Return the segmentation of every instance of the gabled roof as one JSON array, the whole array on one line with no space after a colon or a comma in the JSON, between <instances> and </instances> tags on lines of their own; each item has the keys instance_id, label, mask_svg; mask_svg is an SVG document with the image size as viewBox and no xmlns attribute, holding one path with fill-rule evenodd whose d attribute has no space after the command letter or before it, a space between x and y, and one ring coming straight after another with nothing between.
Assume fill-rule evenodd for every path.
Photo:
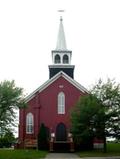
<instances>
[{"instance_id":1,"label":"gabled roof","mask_svg":"<svg viewBox=\"0 0 120 159\"><path fill-rule=\"evenodd\" d=\"M63 77L64 78L73 85L79 90L84 93L89 93L88 90L81 85L73 79L67 75L67 74L62 71L59 72L59 73L54 76L50 79L45 82L44 84L39 87L34 91L26 97L26 102L30 101L36 94L37 92L41 92L45 89L60 77Z\"/></svg>"}]
</instances>

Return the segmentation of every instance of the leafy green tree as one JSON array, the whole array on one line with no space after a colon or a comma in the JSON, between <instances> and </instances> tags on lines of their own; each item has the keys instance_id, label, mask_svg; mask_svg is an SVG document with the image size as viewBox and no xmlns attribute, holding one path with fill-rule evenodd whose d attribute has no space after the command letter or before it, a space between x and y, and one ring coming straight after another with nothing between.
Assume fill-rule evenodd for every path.
<instances>
[{"instance_id":1,"label":"leafy green tree","mask_svg":"<svg viewBox=\"0 0 120 159\"><path fill-rule=\"evenodd\" d=\"M72 132L74 136L74 138L79 144L81 140L85 141L86 144L89 138L90 140L92 137L103 138L104 140L104 151L106 151L106 136L110 136L114 137L119 140L120 138L120 85L118 84L113 80L108 79L106 83L105 83L101 80L100 79L96 85L95 85L87 96L81 97L79 101L76 105L75 109L72 114Z\"/></svg>"},{"instance_id":2,"label":"leafy green tree","mask_svg":"<svg viewBox=\"0 0 120 159\"><path fill-rule=\"evenodd\" d=\"M107 82L104 82L100 79L96 85L95 85L91 91L92 94L94 95L101 101L105 108L105 116L106 120L105 125L105 132L106 136L110 136L114 137L119 140L120 140L120 84L118 84L113 80L108 79Z\"/></svg>"},{"instance_id":3,"label":"leafy green tree","mask_svg":"<svg viewBox=\"0 0 120 159\"><path fill-rule=\"evenodd\" d=\"M46 150L48 146L48 139L47 130L44 124L42 123L40 127L40 129L38 135L38 149L41 150Z\"/></svg>"},{"instance_id":4,"label":"leafy green tree","mask_svg":"<svg viewBox=\"0 0 120 159\"><path fill-rule=\"evenodd\" d=\"M94 137L100 138L101 139L103 138L104 126L104 108L101 102L94 96L90 94L85 96L84 96L80 98L73 111L72 112L71 120L72 122L72 129L71 129L75 143L80 147L81 144L82 146L82 148L93 148L93 141Z\"/></svg>"},{"instance_id":5,"label":"leafy green tree","mask_svg":"<svg viewBox=\"0 0 120 159\"><path fill-rule=\"evenodd\" d=\"M4 81L0 83L0 131L1 133L4 132L10 128L12 124L14 127L15 123L14 120L16 117L16 111L14 111L18 108L22 108L26 106L24 105L26 105L24 101L23 90L22 88L16 87L15 82L13 81Z\"/></svg>"}]
</instances>

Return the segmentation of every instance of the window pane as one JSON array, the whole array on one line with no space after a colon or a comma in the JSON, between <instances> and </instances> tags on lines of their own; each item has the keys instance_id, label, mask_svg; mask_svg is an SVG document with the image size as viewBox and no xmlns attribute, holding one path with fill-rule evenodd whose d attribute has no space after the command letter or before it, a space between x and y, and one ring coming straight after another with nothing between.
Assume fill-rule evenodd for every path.
<instances>
[{"instance_id":1,"label":"window pane","mask_svg":"<svg viewBox=\"0 0 120 159\"><path fill-rule=\"evenodd\" d=\"M58 114L65 114L65 96L63 92L60 92L58 95Z\"/></svg>"},{"instance_id":2,"label":"window pane","mask_svg":"<svg viewBox=\"0 0 120 159\"><path fill-rule=\"evenodd\" d=\"M29 134L33 133L33 122L34 124L33 119L33 114L32 113L28 113L26 117L26 133L30 133Z\"/></svg>"}]
</instances>

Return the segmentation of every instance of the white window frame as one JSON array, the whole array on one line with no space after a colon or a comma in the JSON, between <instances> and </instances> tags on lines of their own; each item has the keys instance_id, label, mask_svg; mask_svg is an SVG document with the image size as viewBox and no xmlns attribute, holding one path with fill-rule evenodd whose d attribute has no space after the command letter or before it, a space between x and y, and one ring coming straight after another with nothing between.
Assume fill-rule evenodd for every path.
<instances>
[{"instance_id":1,"label":"white window frame","mask_svg":"<svg viewBox=\"0 0 120 159\"><path fill-rule=\"evenodd\" d=\"M32 113L28 113L26 116L26 133L29 134L33 134L34 130L33 132L34 128L34 118Z\"/></svg>"},{"instance_id":2,"label":"white window frame","mask_svg":"<svg viewBox=\"0 0 120 159\"><path fill-rule=\"evenodd\" d=\"M58 114L65 114L65 94L62 92L61 91L58 95Z\"/></svg>"}]
</instances>

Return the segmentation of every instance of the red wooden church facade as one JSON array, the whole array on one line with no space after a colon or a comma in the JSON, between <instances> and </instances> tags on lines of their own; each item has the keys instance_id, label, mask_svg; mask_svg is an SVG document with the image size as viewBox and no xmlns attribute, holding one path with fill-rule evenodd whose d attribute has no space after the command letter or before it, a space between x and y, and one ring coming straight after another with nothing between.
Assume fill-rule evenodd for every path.
<instances>
[{"instance_id":1,"label":"red wooden church facade","mask_svg":"<svg viewBox=\"0 0 120 159\"><path fill-rule=\"evenodd\" d=\"M66 45L64 31L62 22L62 18L61 17L60 22L57 45L56 50L53 50L52 53L53 65L50 65L49 68L50 79L32 93L27 97L26 98L26 102L28 103L28 107L25 109L21 109L20 112L19 133L19 147L23 148L26 147L26 141L32 142L27 145L31 144L35 145L35 143L31 141L36 141L39 130L41 123L45 123L44 124L49 130L49 135L51 136L53 135L55 141L60 141L67 140L66 138L65 140L64 132L66 132L66 136L69 136L71 127L70 116L72 108L74 107L79 98L87 93L87 90L72 78L74 78L74 65L71 65L71 56L72 52L66 49Z\"/></svg>"}]
</instances>

